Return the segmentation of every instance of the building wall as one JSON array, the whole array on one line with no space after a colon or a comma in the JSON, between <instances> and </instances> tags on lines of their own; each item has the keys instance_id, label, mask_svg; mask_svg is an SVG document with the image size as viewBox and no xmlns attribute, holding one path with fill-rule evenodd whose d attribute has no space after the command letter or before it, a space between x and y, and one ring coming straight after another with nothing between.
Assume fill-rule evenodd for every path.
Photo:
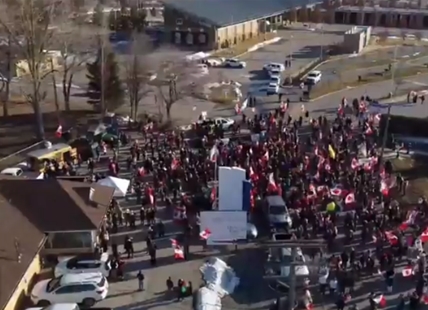
<instances>
[{"instance_id":1,"label":"building wall","mask_svg":"<svg viewBox=\"0 0 428 310\"><path fill-rule=\"evenodd\" d=\"M166 38L168 38L169 43L176 45L180 45L192 47L192 46L199 50L214 49L216 44L216 29L207 23L204 22L193 16L188 15L182 12L169 7L165 5L164 12L164 27L167 33Z\"/></svg>"},{"instance_id":2,"label":"building wall","mask_svg":"<svg viewBox=\"0 0 428 310\"><path fill-rule=\"evenodd\" d=\"M371 27L352 27L349 31L345 32L344 37L343 46L343 52L348 53L358 53L362 51L370 42L371 31Z\"/></svg>"},{"instance_id":3,"label":"building wall","mask_svg":"<svg viewBox=\"0 0 428 310\"><path fill-rule=\"evenodd\" d=\"M38 253L34 258L23 277L17 287L11 298L9 300L4 309L5 310L20 310L23 303L25 303L26 296L28 296L31 292L31 290L35 282L36 276L40 273L41 269L41 262Z\"/></svg>"},{"instance_id":4,"label":"building wall","mask_svg":"<svg viewBox=\"0 0 428 310\"><path fill-rule=\"evenodd\" d=\"M227 27L219 28L217 32L217 40L219 48L226 48L228 44L230 46L249 39L253 37L253 36L257 36L260 32L260 24L257 20L253 20L247 22L229 26Z\"/></svg>"}]
</instances>

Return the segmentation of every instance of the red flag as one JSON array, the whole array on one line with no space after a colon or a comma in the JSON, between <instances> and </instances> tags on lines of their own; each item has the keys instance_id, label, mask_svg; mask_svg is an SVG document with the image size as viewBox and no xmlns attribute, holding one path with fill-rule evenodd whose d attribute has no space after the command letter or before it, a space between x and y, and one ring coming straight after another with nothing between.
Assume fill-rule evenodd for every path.
<instances>
[{"instance_id":1,"label":"red flag","mask_svg":"<svg viewBox=\"0 0 428 310\"><path fill-rule=\"evenodd\" d=\"M138 167L138 173L142 178L145 174L145 170L144 167L140 167L139 169Z\"/></svg>"},{"instance_id":2,"label":"red flag","mask_svg":"<svg viewBox=\"0 0 428 310\"><path fill-rule=\"evenodd\" d=\"M330 189L330 195L339 197L342 196L343 192L341 191L343 190L337 187Z\"/></svg>"},{"instance_id":3,"label":"red flag","mask_svg":"<svg viewBox=\"0 0 428 310\"><path fill-rule=\"evenodd\" d=\"M184 252L182 247L181 246L178 246L174 247L174 259L179 260L181 260L185 258L184 256Z\"/></svg>"},{"instance_id":4,"label":"red flag","mask_svg":"<svg viewBox=\"0 0 428 310\"><path fill-rule=\"evenodd\" d=\"M250 167L249 176L252 181L255 182L259 179L257 174L254 171L252 167Z\"/></svg>"},{"instance_id":5,"label":"red flag","mask_svg":"<svg viewBox=\"0 0 428 310\"><path fill-rule=\"evenodd\" d=\"M211 233L212 232L208 229L204 229L206 230L201 231L199 235L201 239L206 240L210 237Z\"/></svg>"},{"instance_id":6,"label":"red flag","mask_svg":"<svg viewBox=\"0 0 428 310\"><path fill-rule=\"evenodd\" d=\"M62 125L59 125L55 133L55 135L57 138L61 138L63 133L62 128L63 130Z\"/></svg>"},{"instance_id":7,"label":"red flag","mask_svg":"<svg viewBox=\"0 0 428 310\"><path fill-rule=\"evenodd\" d=\"M374 295L373 300L374 302L380 306L378 307L385 307L386 305L386 298L382 295L384 294L379 294L375 296Z\"/></svg>"}]
</instances>

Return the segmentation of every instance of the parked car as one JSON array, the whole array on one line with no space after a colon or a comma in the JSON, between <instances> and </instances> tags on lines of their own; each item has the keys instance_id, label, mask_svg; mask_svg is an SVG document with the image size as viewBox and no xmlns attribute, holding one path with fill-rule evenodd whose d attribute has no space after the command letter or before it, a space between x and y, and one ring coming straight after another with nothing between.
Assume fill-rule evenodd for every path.
<instances>
[{"instance_id":1,"label":"parked car","mask_svg":"<svg viewBox=\"0 0 428 310\"><path fill-rule=\"evenodd\" d=\"M268 71L275 70L279 70L277 71L281 72L285 70L285 66L283 64L279 63L268 63L263 66L263 70Z\"/></svg>"},{"instance_id":2,"label":"parked car","mask_svg":"<svg viewBox=\"0 0 428 310\"><path fill-rule=\"evenodd\" d=\"M15 176L22 176L24 172L21 168L17 167L13 167L9 168L6 168L1 171L0 174L4 175Z\"/></svg>"},{"instance_id":3,"label":"parked car","mask_svg":"<svg viewBox=\"0 0 428 310\"><path fill-rule=\"evenodd\" d=\"M80 310L80 309L77 303L57 303L44 307L34 307L28 308L25 310Z\"/></svg>"},{"instance_id":4,"label":"parked car","mask_svg":"<svg viewBox=\"0 0 428 310\"><path fill-rule=\"evenodd\" d=\"M273 69L269 71L268 70L269 77L280 77L281 75L281 71L277 69L273 68L275 69Z\"/></svg>"},{"instance_id":5,"label":"parked car","mask_svg":"<svg viewBox=\"0 0 428 310\"><path fill-rule=\"evenodd\" d=\"M220 125L223 129L224 130L228 130L233 126L235 121L233 119L227 118L218 117L218 118L209 119L200 121L198 121L198 124L203 125L209 124L210 125Z\"/></svg>"},{"instance_id":6,"label":"parked car","mask_svg":"<svg viewBox=\"0 0 428 310\"><path fill-rule=\"evenodd\" d=\"M306 79L306 83L309 84L315 85L316 84L319 82L320 82L322 75L321 71L312 71L307 75Z\"/></svg>"},{"instance_id":7,"label":"parked car","mask_svg":"<svg viewBox=\"0 0 428 310\"><path fill-rule=\"evenodd\" d=\"M269 82L270 83L274 83L278 85L281 85L281 77L279 76L271 76Z\"/></svg>"},{"instance_id":8,"label":"parked car","mask_svg":"<svg viewBox=\"0 0 428 310\"><path fill-rule=\"evenodd\" d=\"M91 254L83 254L61 260L56 266L54 271L55 277L58 277L65 274L90 273L98 272L107 277L109 276L111 268L109 257L108 253L102 253L101 255L95 254L89 253Z\"/></svg>"},{"instance_id":9,"label":"parked car","mask_svg":"<svg viewBox=\"0 0 428 310\"><path fill-rule=\"evenodd\" d=\"M230 68L244 68L246 67L246 63L243 61L238 60L238 59L233 58L231 59L226 59L224 63L224 66Z\"/></svg>"},{"instance_id":10,"label":"parked car","mask_svg":"<svg viewBox=\"0 0 428 310\"><path fill-rule=\"evenodd\" d=\"M282 197L278 195L274 195L265 197L264 206L264 212L268 220L270 225L288 225L288 227L292 227L292 220L287 207Z\"/></svg>"},{"instance_id":11,"label":"parked car","mask_svg":"<svg viewBox=\"0 0 428 310\"><path fill-rule=\"evenodd\" d=\"M87 307L92 307L97 302L105 299L108 293L108 280L100 273L82 273L78 274L67 274L48 280L42 280L35 285L31 293L31 300L38 306L46 306L57 303L80 303Z\"/></svg>"},{"instance_id":12,"label":"parked car","mask_svg":"<svg viewBox=\"0 0 428 310\"><path fill-rule=\"evenodd\" d=\"M267 95L279 94L277 93L279 93L279 84L278 84L275 82L270 82L268 86L267 87L267 91L266 89Z\"/></svg>"}]
</instances>

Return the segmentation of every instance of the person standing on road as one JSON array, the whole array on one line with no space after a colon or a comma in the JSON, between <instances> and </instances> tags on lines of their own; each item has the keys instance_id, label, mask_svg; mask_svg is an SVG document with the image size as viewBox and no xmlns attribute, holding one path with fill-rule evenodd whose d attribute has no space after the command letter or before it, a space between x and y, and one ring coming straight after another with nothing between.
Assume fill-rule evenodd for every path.
<instances>
[{"instance_id":1,"label":"person standing on road","mask_svg":"<svg viewBox=\"0 0 428 310\"><path fill-rule=\"evenodd\" d=\"M140 270L137 275L138 285L138 291L143 291L144 289L144 280L145 278L141 270Z\"/></svg>"}]
</instances>

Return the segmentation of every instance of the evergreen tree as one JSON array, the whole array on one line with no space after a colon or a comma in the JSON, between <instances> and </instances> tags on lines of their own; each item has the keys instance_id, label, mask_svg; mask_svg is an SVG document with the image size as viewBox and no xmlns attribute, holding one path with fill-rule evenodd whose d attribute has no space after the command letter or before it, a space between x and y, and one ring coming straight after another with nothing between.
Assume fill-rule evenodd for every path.
<instances>
[{"instance_id":1,"label":"evergreen tree","mask_svg":"<svg viewBox=\"0 0 428 310\"><path fill-rule=\"evenodd\" d=\"M96 60L92 63L87 64L87 77L89 81L88 86L88 103L98 107L102 112L109 111L113 111L123 104L124 90L123 92L122 84L119 78L119 67L115 58L114 52L110 52L105 55L104 64L104 77L101 76L101 54L100 52ZM101 106L101 91L104 90L104 106ZM101 87L103 81L104 87Z\"/></svg>"}]
</instances>

